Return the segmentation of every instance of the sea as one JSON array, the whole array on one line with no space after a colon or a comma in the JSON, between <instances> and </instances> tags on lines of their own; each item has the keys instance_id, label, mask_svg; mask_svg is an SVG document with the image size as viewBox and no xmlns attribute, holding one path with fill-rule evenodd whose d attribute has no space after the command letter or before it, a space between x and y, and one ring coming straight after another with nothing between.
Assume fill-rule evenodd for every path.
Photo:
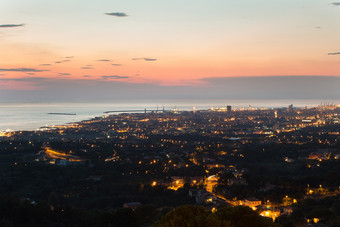
<instances>
[{"instance_id":1,"label":"sea","mask_svg":"<svg viewBox=\"0 0 340 227\"><path fill-rule=\"evenodd\" d=\"M145 109L150 110L171 110L175 109L180 110L202 110L212 108L220 108L230 105L234 108L246 108L250 107L259 108L268 108L287 107L292 104L296 107L311 107L329 104L340 104L340 100L313 100L309 99L301 100L296 99L292 100L271 100L268 99L264 100L177 100L155 101L129 101L97 103L8 103L0 103L0 131L11 130L11 131L30 130L36 130L42 127L58 125L64 125L106 115L104 112L109 111L117 111L109 114L118 114L125 111L134 110L139 110L143 113ZM58 114L49 114L51 113L60 113ZM71 115L64 115L64 113L69 114Z\"/></svg>"}]
</instances>

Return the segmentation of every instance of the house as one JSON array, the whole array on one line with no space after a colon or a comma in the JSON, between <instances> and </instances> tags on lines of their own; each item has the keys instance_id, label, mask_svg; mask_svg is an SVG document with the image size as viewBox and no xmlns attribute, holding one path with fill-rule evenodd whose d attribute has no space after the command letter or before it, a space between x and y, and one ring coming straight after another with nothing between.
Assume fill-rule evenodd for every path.
<instances>
[{"instance_id":1,"label":"house","mask_svg":"<svg viewBox=\"0 0 340 227\"><path fill-rule=\"evenodd\" d=\"M254 210L256 210L256 206L258 206L262 204L262 201L258 199L254 198L249 198L244 200L243 201L243 205L246 206L250 207Z\"/></svg>"},{"instance_id":2,"label":"house","mask_svg":"<svg viewBox=\"0 0 340 227\"><path fill-rule=\"evenodd\" d=\"M206 165L208 169L217 168L225 168L225 165L221 164L208 164Z\"/></svg>"}]
</instances>

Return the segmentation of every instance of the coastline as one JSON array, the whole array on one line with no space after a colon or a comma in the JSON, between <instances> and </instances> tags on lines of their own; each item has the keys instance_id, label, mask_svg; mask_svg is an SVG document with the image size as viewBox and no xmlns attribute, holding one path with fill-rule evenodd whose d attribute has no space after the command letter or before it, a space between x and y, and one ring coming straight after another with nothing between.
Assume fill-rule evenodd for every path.
<instances>
[{"instance_id":1,"label":"coastline","mask_svg":"<svg viewBox=\"0 0 340 227\"><path fill-rule=\"evenodd\" d=\"M36 103L32 106L28 103L13 103L7 104L1 103L0 120L0 131L4 131L8 130L13 131L30 131L39 130L45 127L53 127L57 125L68 125L98 117L106 116L105 112L109 112L117 114L124 110L142 110L146 109L153 110L157 109L162 110L163 104L151 103L144 102L146 103L130 103ZM288 107L288 105L292 104L296 107L302 107L306 106L311 107L316 107L323 103L334 103L320 100L210 100L210 103L205 100L177 100L177 102L163 102L166 110L176 109L181 110L206 109L214 107L223 107L230 105L234 108L247 108L251 107L256 108L271 108ZM50 115L47 113L73 113L76 115ZM338 100L332 100L336 103L340 103L340 99Z\"/></svg>"}]
</instances>

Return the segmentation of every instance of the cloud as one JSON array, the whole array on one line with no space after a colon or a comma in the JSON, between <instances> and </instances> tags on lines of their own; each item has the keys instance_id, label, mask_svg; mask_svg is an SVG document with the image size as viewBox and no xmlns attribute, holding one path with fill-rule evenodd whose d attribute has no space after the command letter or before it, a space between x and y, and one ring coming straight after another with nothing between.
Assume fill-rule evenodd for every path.
<instances>
[{"instance_id":1,"label":"cloud","mask_svg":"<svg viewBox=\"0 0 340 227\"><path fill-rule=\"evenodd\" d=\"M10 81L25 82L38 82L47 80L47 78L41 77L22 77L18 78L12 78L0 79L0 81Z\"/></svg>"},{"instance_id":2,"label":"cloud","mask_svg":"<svg viewBox=\"0 0 340 227\"><path fill-rule=\"evenodd\" d=\"M17 27L21 27L25 25L26 24L2 24L1 26L0 24L0 28L8 28Z\"/></svg>"},{"instance_id":3,"label":"cloud","mask_svg":"<svg viewBox=\"0 0 340 227\"><path fill-rule=\"evenodd\" d=\"M40 72L51 71L49 70L42 70L31 68L7 68L9 69L4 68L0 68L0 71L5 72Z\"/></svg>"},{"instance_id":4,"label":"cloud","mask_svg":"<svg viewBox=\"0 0 340 227\"><path fill-rule=\"evenodd\" d=\"M120 17L125 17L129 16L125 13L121 12L114 12L110 13L105 13L106 15Z\"/></svg>"},{"instance_id":5,"label":"cloud","mask_svg":"<svg viewBox=\"0 0 340 227\"><path fill-rule=\"evenodd\" d=\"M68 76L73 74L67 73L58 73L58 76Z\"/></svg>"},{"instance_id":6,"label":"cloud","mask_svg":"<svg viewBox=\"0 0 340 227\"><path fill-rule=\"evenodd\" d=\"M265 76L243 77L232 77L210 78L204 79L203 81L208 83L205 90L209 91L204 95L210 97L216 97L220 94L221 98L234 99L234 98L241 99L303 99L307 97L310 99L327 99L336 97L340 95L340 90L336 88L340 81L340 76L309 76Z\"/></svg>"},{"instance_id":7,"label":"cloud","mask_svg":"<svg viewBox=\"0 0 340 227\"><path fill-rule=\"evenodd\" d=\"M134 58L131 60L139 60L152 61L157 61L157 59L155 58Z\"/></svg>"},{"instance_id":8,"label":"cloud","mask_svg":"<svg viewBox=\"0 0 340 227\"><path fill-rule=\"evenodd\" d=\"M70 62L72 60L66 59L62 60L53 62L56 64L59 64L67 62ZM44 64L44 66L50 65L52 64Z\"/></svg>"},{"instance_id":9,"label":"cloud","mask_svg":"<svg viewBox=\"0 0 340 227\"><path fill-rule=\"evenodd\" d=\"M29 75L35 75L35 73L26 73Z\"/></svg>"},{"instance_id":10,"label":"cloud","mask_svg":"<svg viewBox=\"0 0 340 227\"><path fill-rule=\"evenodd\" d=\"M113 66L121 66L121 64L110 64Z\"/></svg>"},{"instance_id":11,"label":"cloud","mask_svg":"<svg viewBox=\"0 0 340 227\"><path fill-rule=\"evenodd\" d=\"M126 79L130 77L126 76L123 76L115 75L112 75L108 76L102 76L103 79Z\"/></svg>"},{"instance_id":12,"label":"cloud","mask_svg":"<svg viewBox=\"0 0 340 227\"><path fill-rule=\"evenodd\" d=\"M65 77L54 77L42 79L24 78L20 79L24 82L31 83L30 86L39 89L31 89L30 91L11 88L7 85L0 89L0 101L17 101L21 102L38 101L58 102L65 101L95 101L130 100L134 104L136 99L142 102L148 100L159 100L159 103L164 103L170 100L187 100L191 100L196 100L200 103L206 99L208 104L217 100L234 100L233 103L226 101L225 105L229 104L242 106L255 105L267 106L278 105L282 100L289 99L286 106L292 103L291 99L296 99L296 103L301 103L301 99L306 100L300 105L309 105L311 99L316 99L321 101L334 100L340 98L340 92L338 84L340 83L340 76L274 76L252 77L238 77L210 78L202 79L202 82L196 86L187 85L179 86L172 85L164 86L151 82L139 83L127 82L128 79L104 79L98 80L93 76L92 78L68 79ZM268 100L259 104L260 99Z\"/></svg>"},{"instance_id":13,"label":"cloud","mask_svg":"<svg viewBox=\"0 0 340 227\"><path fill-rule=\"evenodd\" d=\"M340 6L340 2L333 2L332 5L339 6Z\"/></svg>"},{"instance_id":14,"label":"cloud","mask_svg":"<svg viewBox=\"0 0 340 227\"><path fill-rule=\"evenodd\" d=\"M0 76L5 76L7 74L0 74Z\"/></svg>"},{"instance_id":15,"label":"cloud","mask_svg":"<svg viewBox=\"0 0 340 227\"><path fill-rule=\"evenodd\" d=\"M107 59L98 59L100 60L95 60L97 61L108 62L112 60Z\"/></svg>"},{"instance_id":16,"label":"cloud","mask_svg":"<svg viewBox=\"0 0 340 227\"><path fill-rule=\"evenodd\" d=\"M85 67L81 67L81 69L95 69L92 67L87 66Z\"/></svg>"},{"instance_id":17,"label":"cloud","mask_svg":"<svg viewBox=\"0 0 340 227\"><path fill-rule=\"evenodd\" d=\"M64 58L71 59L69 58L74 58L74 56L67 56Z\"/></svg>"},{"instance_id":18,"label":"cloud","mask_svg":"<svg viewBox=\"0 0 340 227\"><path fill-rule=\"evenodd\" d=\"M40 64L40 66L51 66L51 64Z\"/></svg>"},{"instance_id":19,"label":"cloud","mask_svg":"<svg viewBox=\"0 0 340 227\"><path fill-rule=\"evenodd\" d=\"M91 75L84 75L82 76L86 78L93 77Z\"/></svg>"},{"instance_id":20,"label":"cloud","mask_svg":"<svg viewBox=\"0 0 340 227\"><path fill-rule=\"evenodd\" d=\"M340 55L340 52L334 52L332 53L328 53L328 55Z\"/></svg>"},{"instance_id":21,"label":"cloud","mask_svg":"<svg viewBox=\"0 0 340 227\"><path fill-rule=\"evenodd\" d=\"M144 58L145 61L157 61L157 59L153 58Z\"/></svg>"}]
</instances>

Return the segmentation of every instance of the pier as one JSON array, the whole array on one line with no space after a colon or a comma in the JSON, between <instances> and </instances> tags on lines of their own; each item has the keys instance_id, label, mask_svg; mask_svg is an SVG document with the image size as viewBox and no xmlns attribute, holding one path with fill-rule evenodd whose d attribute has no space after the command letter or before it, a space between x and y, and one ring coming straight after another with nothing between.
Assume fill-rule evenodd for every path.
<instances>
[{"instance_id":1,"label":"pier","mask_svg":"<svg viewBox=\"0 0 340 227\"><path fill-rule=\"evenodd\" d=\"M162 110L160 110L157 108L158 109L153 109L149 110L145 109L137 110L122 110L106 111L104 112L105 114L110 113L134 113L138 112L142 113L143 111L144 113L151 112L165 112L165 111L164 107Z\"/></svg>"}]
</instances>

